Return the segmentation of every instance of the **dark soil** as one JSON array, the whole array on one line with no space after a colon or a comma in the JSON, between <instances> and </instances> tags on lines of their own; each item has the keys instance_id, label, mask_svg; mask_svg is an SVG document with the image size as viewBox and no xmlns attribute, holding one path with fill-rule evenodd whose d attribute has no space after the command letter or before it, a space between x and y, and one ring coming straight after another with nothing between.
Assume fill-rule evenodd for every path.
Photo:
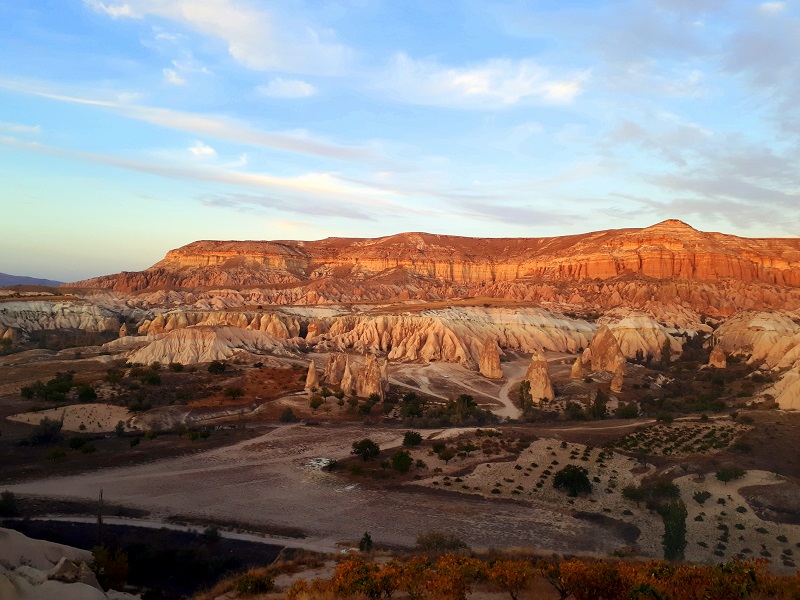
<instances>
[{"instance_id":1,"label":"dark soil","mask_svg":"<svg viewBox=\"0 0 800 600\"><path fill-rule=\"evenodd\" d=\"M283 548L279 546L221 538L214 539L201 533L180 532L163 529L159 530L117 525L103 525L100 542L112 551L121 550L127 554L129 568L128 583L135 588L153 590L155 598L159 591L165 600L182 598L212 585L225 576L251 568L271 564ZM47 521L6 521L3 526L17 530L32 538L47 540L89 550L98 545L98 525Z\"/></svg>"}]
</instances>

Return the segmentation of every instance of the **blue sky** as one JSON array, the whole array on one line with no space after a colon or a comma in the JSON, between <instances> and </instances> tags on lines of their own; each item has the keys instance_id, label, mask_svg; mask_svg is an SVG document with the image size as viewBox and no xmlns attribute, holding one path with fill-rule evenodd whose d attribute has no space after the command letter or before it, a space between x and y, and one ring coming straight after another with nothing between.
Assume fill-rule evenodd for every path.
<instances>
[{"instance_id":1,"label":"blue sky","mask_svg":"<svg viewBox=\"0 0 800 600\"><path fill-rule=\"evenodd\" d=\"M409 230L472 236L550 236L621 227L643 227L668 218L680 218L698 228L755 237L797 235L800 213L800 11L796 3L677 0L590 2L536 1L442 1L85 0L0 0L0 192L1 202L0 271L67 280L150 266L170 249L198 239L317 239L329 236L375 237Z\"/></svg>"}]
</instances>

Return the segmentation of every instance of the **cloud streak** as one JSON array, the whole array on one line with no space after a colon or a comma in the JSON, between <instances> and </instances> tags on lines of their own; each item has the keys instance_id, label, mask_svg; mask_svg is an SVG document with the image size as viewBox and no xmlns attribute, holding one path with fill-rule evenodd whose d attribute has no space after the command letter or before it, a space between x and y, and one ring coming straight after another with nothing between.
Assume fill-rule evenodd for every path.
<instances>
[{"instance_id":1,"label":"cloud streak","mask_svg":"<svg viewBox=\"0 0 800 600\"><path fill-rule=\"evenodd\" d=\"M518 60L494 59L462 67L444 65L432 60L418 60L400 52L394 58L385 79L377 84L377 89L390 94L392 99L408 103L462 109L495 110L536 101L557 104L571 103L580 93L589 77L588 69L553 77L547 69L530 59Z\"/></svg>"}]
</instances>

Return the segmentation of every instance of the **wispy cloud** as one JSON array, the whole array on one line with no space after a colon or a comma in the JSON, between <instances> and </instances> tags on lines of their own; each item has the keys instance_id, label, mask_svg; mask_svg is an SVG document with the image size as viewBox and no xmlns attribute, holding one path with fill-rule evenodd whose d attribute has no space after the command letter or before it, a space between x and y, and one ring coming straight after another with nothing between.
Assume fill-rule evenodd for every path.
<instances>
[{"instance_id":1,"label":"wispy cloud","mask_svg":"<svg viewBox=\"0 0 800 600\"><path fill-rule=\"evenodd\" d=\"M776 14L781 12L785 10L786 6L786 2L776 1L769 2L764 2L759 5L759 10L764 13L771 14Z\"/></svg>"},{"instance_id":2,"label":"wispy cloud","mask_svg":"<svg viewBox=\"0 0 800 600\"><path fill-rule=\"evenodd\" d=\"M289 80L281 78L275 78L268 83L257 87L257 91L264 96L278 98L304 98L312 96L317 93L317 88L313 85L305 81L293 79Z\"/></svg>"},{"instance_id":3,"label":"wispy cloud","mask_svg":"<svg viewBox=\"0 0 800 600\"><path fill-rule=\"evenodd\" d=\"M275 10L266 10L257 5L239 0L216 0L212 2L193 0L128 0L124 2L102 2L98 0L83 0L88 8L115 18L143 18L151 16L172 21L204 35L220 39L226 44L229 54L242 65L255 70L277 70L300 73L330 74L342 71L351 59L352 51L336 39L335 33L329 29L315 27L306 21L292 18Z\"/></svg>"},{"instance_id":4,"label":"wispy cloud","mask_svg":"<svg viewBox=\"0 0 800 600\"><path fill-rule=\"evenodd\" d=\"M4 122L0 122L0 131L17 134L37 134L41 133L41 127L38 125L30 125Z\"/></svg>"},{"instance_id":5,"label":"wispy cloud","mask_svg":"<svg viewBox=\"0 0 800 600\"><path fill-rule=\"evenodd\" d=\"M393 99L409 103L466 109L492 109L505 108L534 100L555 103L569 103L580 93L589 77L589 70L554 76L548 70L532 60L495 59L472 65L459 67L444 65L432 60L418 60L400 52L395 57L385 79L377 84L380 89L390 92Z\"/></svg>"},{"instance_id":6,"label":"wispy cloud","mask_svg":"<svg viewBox=\"0 0 800 600\"><path fill-rule=\"evenodd\" d=\"M201 141L197 140L194 145L189 148L189 152L194 156L198 158L212 158L216 157L217 153L215 149Z\"/></svg>"},{"instance_id":7,"label":"wispy cloud","mask_svg":"<svg viewBox=\"0 0 800 600\"><path fill-rule=\"evenodd\" d=\"M163 74L165 83L175 86L182 86L186 85L187 81L184 77L179 74L175 69L167 68L163 68Z\"/></svg>"},{"instance_id":8,"label":"wispy cloud","mask_svg":"<svg viewBox=\"0 0 800 600\"><path fill-rule=\"evenodd\" d=\"M255 212L266 211L270 213L275 210L286 213L300 215L333 218L341 218L366 221L375 221L378 217L369 211L368 207L355 207L351 205L335 202L298 203L294 199L271 195L229 194L227 195L206 195L199 198L204 205L231 208L245 212Z\"/></svg>"},{"instance_id":9,"label":"wispy cloud","mask_svg":"<svg viewBox=\"0 0 800 600\"><path fill-rule=\"evenodd\" d=\"M260 130L243 121L223 116L191 113L164 108L146 106L113 100L105 100L66 95L52 91L45 85L36 85L0 80L0 89L6 89L59 101L85 105L111 110L126 117L143 121L167 128L183 131L198 135L281 150L285 151L346 161L376 163L390 161L371 149L342 145L314 139L305 135L293 135Z\"/></svg>"}]
</instances>

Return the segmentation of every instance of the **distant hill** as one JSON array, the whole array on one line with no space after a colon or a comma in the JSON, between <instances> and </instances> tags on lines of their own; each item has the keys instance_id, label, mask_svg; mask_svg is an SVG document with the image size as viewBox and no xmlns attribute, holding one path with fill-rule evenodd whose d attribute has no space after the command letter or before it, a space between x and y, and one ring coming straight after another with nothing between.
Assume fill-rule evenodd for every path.
<instances>
[{"instance_id":1,"label":"distant hill","mask_svg":"<svg viewBox=\"0 0 800 600\"><path fill-rule=\"evenodd\" d=\"M62 284L60 281L22 276L12 275L0 272L0 286L30 285L49 286L58 286Z\"/></svg>"}]
</instances>

